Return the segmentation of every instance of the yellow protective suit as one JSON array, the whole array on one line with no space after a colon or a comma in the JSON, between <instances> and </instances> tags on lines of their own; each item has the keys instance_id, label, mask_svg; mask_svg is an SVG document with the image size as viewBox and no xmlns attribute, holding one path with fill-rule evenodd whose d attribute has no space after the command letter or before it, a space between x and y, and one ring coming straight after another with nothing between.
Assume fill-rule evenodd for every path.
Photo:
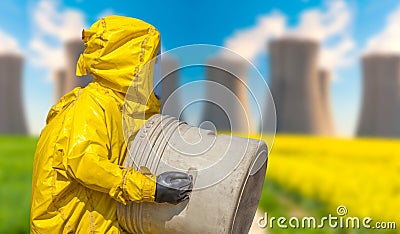
<instances>
[{"instance_id":1,"label":"yellow protective suit","mask_svg":"<svg viewBox=\"0 0 400 234\"><path fill-rule=\"evenodd\" d=\"M149 116L159 112L160 104L152 92L152 77L141 76L140 72L147 62L153 59L157 54L160 44L159 32L152 26L140 20L121 16L108 16L93 24L89 30L84 30L82 37L85 44L85 50L78 60L77 75L82 75L88 72L93 75L94 81L85 88L77 88L62 97L58 103L51 108L47 118L47 124L40 136L34 159L30 224L32 233L123 233L116 218L117 202L126 203L132 201L154 201L156 184L154 175L147 175L123 167L127 151L122 126L122 109L126 93L132 82L137 100L130 104L134 126L130 131L134 134Z\"/></svg>"}]
</instances>

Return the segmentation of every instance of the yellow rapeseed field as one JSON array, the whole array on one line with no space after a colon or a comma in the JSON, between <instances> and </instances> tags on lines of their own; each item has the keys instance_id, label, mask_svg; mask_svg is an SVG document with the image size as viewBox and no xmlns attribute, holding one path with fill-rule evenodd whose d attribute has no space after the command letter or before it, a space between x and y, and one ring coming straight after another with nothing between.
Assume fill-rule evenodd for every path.
<instances>
[{"instance_id":1,"label":"yellow rapeseed field","mask_svg":"<svg viewBox=\"0 0 400 234\"><path fill-rule=\"evenodd\" d=\"M398 226L400 222L400 140L362 139L344 139L278 135L275 139L275 143L270 154L267 174L267 178L277 182L281 186L286 189L300 193L304 197L318 200L326 204L329 212L335 215L337 206L344 205L348 210L348 216L371 217L375 221L396 221Z\"/></svg>"}]
</instances>

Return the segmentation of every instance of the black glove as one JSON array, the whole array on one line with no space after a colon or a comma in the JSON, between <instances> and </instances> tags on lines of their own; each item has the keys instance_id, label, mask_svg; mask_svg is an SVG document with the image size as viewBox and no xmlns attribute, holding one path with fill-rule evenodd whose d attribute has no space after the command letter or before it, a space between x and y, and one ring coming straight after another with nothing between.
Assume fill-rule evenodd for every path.
<instances>
[{"instance_id":1,"label":"black glove","mask_svg":"<svg viewBox=\"0 0 400 234\"><path fill-rule=\"evenodd\" d=\"M182 172L165 172L157 176L157 183L156 188L155 201L160 203L165 202L175 204L179 203L185 200L189 199L189 195L192 190L193 184L193 178L192 176Z\"/></svg>"}]
</instances>

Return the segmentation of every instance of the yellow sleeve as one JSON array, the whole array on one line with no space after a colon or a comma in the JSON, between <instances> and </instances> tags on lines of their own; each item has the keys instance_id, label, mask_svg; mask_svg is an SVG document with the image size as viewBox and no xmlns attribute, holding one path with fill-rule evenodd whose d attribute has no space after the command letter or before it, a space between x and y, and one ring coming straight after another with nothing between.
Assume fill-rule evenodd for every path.
<instances>
[{"instance_id":1,"label":"yellow sleeve","mask_svg":"<svg viewBox=\"0 0 400 234\"><path fill-rule=\"evenodd\" d=\"M132 169L126 169L118 165L113 163L109 160L111 152L111 136L106 133L114 131L108 131L106 124L104 111L91 95L87 94L80 96L71 110L70 123L70 133L66 161L66 168L67 174L75 179L84 186L97 191L108 193L111 197L124 204L129 201L154 201L155 197L156 181L155 175L145 175Z\"/></svg>"}]
</instances>

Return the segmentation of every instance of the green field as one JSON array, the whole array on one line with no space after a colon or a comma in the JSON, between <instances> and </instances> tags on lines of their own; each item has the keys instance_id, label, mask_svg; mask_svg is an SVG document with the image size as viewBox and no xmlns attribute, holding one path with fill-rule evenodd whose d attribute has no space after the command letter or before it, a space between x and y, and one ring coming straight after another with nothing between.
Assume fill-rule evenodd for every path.
<instances>
[{"instance_id":1,"label":"green field","mask_svg":"<svg viewBox=\"0 0 400 234\"><path fill-rule=\"evenodd\" d=\"M8 137L0 136L0 183L1 187L0 194L0 233L29 233L29 211L31 192L31 174L33 159L37 138L29 137Z\"/></svg>"}]
</instances>

